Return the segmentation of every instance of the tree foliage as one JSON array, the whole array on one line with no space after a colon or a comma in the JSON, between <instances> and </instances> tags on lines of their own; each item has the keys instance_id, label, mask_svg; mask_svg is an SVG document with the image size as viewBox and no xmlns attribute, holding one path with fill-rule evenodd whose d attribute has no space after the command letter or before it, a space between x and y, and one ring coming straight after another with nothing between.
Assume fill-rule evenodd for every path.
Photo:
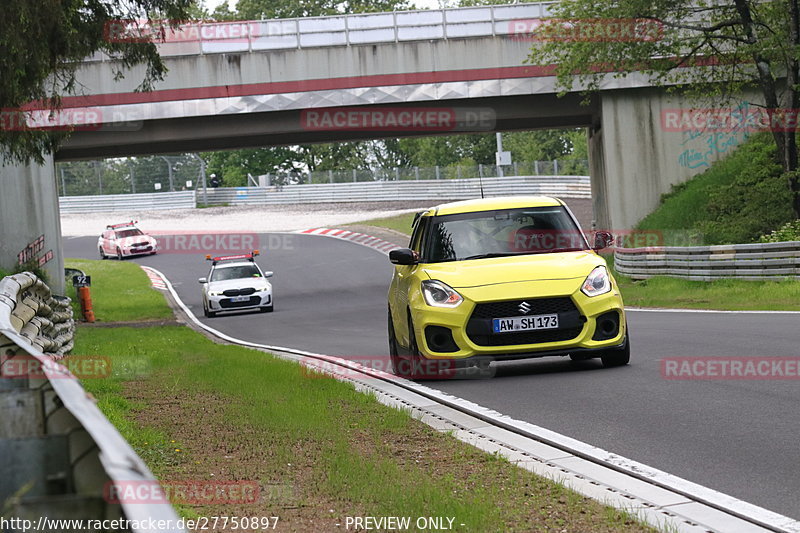
<instances>
[{"instance_id":1,"label":"tree foliage","mask_svg":"<svg viewBox=\"0 0 800 533\"><path fill-rule=\"evenodd\" d=\"M124 71L132 66L141 64L145 65L145 75L138 89L147 90L167 72L152 43L108 39L109 25L121 19L140 19L145 18L181 20L186 18L186 11L192 0L127 0L123 2L110 2L98 0L4 0L0 22L0 107L3 111L5 121L0 127L0 157L19 162L31 160L43 162L43 154L52 152L65 137L65 132L24 130L18 127L9 127L9 114L32 102L40 108L47 109L57 108L61 96L77 93L75 73L80 61L99 50L118 60L111 64L117 78L124 76Z\"/></svg>"},{"instance_id":2,"label":"tree foliage","mask_svg":"<svg viewBox=\"0 0 800 533\"><path fill-rule=\"evenodd\" d=\"M596 91L608 76L619 78L638 72L648 76L653 84L681 90L704 101L708 106L729 104L744 90L757 88L770 116L796 113L798 106L798 59L800 55L800 10L797 0L774 0L766 2L758 0L620 0L613 2L597 2L593 0L563 0L551 7L554 20L536 29L530 61L546 65L555 64L559 88L564 92L579 89L587 92ZM800 185L794 172L798 167L796 134L773 128L772 134L792 198L794 214L800 217ZM603 31L622 21L632 23L634 33L616 38Z\"/></svg>"}]
</instances>

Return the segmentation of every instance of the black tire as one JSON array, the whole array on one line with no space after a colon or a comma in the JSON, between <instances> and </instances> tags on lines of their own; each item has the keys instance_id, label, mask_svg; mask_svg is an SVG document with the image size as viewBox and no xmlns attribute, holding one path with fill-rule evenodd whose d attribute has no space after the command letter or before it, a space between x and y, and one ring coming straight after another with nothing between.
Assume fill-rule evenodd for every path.
<instances>
[{"instance_id":1,"label":"black tire","mask_svg":"<svg viewBox=\"0 0 800 533\"><path fill-rule=\"evenodd\" d=\"M389 310L387 322L389 353L393 373L401 377L407 377L400 372L406 366L399 354L395 335L393 322L391 314Z\"/></svg>"},{"instance_id":2,"label":"black tire","mask_svg":"<svg viewBox=\"0 0 800 533\"><path fill-rule=\"evenodd\" d=\"M401 365L406 364L406 368L402 370L406 378L411 380L436 379L440 377L438 362L427 359L421 353L418 346L412 319L409 312L408 318L409 336L409 350L410 354L409 358L401 361Z\"/></svg>"},{"instance_id":3,"label":"black tire","mask_svg":"<svg viewBox=\"0 0 800 533\"><path fill-rule=\"evenodd\" d=\"M629 364L630 358L630 348L629 335L626 331L624 345L622 348L607 350L601 356L602 365L607 368L612 367L623 366Z\"/></svg>"},{"instance_id":4,"label":"black tire","mask_svg":"<svg viewBox=\"0 0 800 533\"><path fill-rule=\"evenodd\" d=\"M213 318L215 317L217 313L209 311L204 302L203 306L203 310L205 318Z\"/></svg>"},{"instance_id":5,"label":"black tire","mask_svg":"<svg viewBox=\"0 0 800 533\"><path fill-rule=\"evenodd\" d=\"M108 259L108 256L106 256L102 248L103 247L98 247L98 250L100 257L101 260L105 260Z\"/></svg>"},{"instance_id":6,"label":"black tire","mask_svg":"<svg viewBox=\"0 0 800 533\"><path fill-rule=\"evenodd\" d=\"M116 250L117 255L116 259L121 261L123 258L121 249L118 246Z\"/></svg>"}]
</instances>

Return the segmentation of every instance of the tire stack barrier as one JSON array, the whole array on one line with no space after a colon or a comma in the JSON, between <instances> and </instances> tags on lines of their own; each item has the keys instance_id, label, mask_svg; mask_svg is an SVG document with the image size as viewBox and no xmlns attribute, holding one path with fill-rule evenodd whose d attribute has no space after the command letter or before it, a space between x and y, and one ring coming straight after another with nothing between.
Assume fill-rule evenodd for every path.
<instances>
[{"instance_id":1,"label":"tire stack barrier","mask_svg":"<svg viewBox=\"0 0 800 533\"><path fill-rule=\"evenodd\" d=\"M1 527L6 531L129 531L133 533L186 532L172 507L166 502L119 501L110 496L113 485L154 486L157 482L143 461L95 405L95 401L63 363L70 364L68 353L73 346L74 324L69 299L52 295L49 287L30 272L4 278L0 283L0 439L0 504L3 519L11 528ZM69 526L55 524L50 520L83 520L83 527L74 522ZM105 524L100 527L87 527L87 519Z\"/></svg>"},{"instance_id":2,"label":"tire stack barrier","mask_svg":"<svg viewBox=\"0 0 800 533\"><path fill-rule=\"evenodd\" d=\"M75 327L70 298L53 295L47 285L29 271L4 278L0 283L0 299L10 307L10 321L13 328L41 351L56 360L61 358L72 349Z\"/></svg>"}]
</instances>

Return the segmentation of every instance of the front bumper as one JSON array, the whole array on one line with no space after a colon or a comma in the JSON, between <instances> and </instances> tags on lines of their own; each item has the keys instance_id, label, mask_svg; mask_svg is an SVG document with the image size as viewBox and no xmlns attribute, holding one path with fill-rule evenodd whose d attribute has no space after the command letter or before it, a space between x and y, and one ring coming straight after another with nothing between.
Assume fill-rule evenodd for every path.
<instances>
[{"instance_id":1,"label":"front bumper","mask_svg":"<svg viewBox=\"0 0 800 533\"><path fill-rule=\"evenodd\" d=\"M466 297L461 305L454 309L440 308L429 306L420 298L413 301L411 307L412 316L418 348L427 359L480 360L508 360L572 354L582 354L588 358L599 356L604 350L624 347L626 331L625 313L621 297L614 284L611 292L591 298L579 291L569 294L540 294L526 297L515 291L514 297L501 300L475 301ZM486 302L499 303L522 300L534 303L538 301L567 299L573 304L572 311L562 308L553 312L559 315L559 328L552 330L539 330L541 334L527 334L509 333L493 334L484 330L476 332L476 321L473 317L477 304ZM616 328L610 328L608 319L616 320ZM534 309L531 314L538 314ZM446 338L449 332L451 339Z\"/></svg>"},{"instance_id":2,"label":"front bumper","mask_svg":"<svg viewBox=\"0 0 800 533\"><path fill-rule=\"evenodd\" d=\"M122 248L121 250L123 257L131 257L141 255L149 255L157 252L157 246L147 245L149 246L130 248Z\"/></svg>"},{"instance_id":3,"label":"front bumper","mask_svg":"<svg viewBox=\"0 0 800 533\"><path fill-rule=\"evenodd\" d=\"M226 296L207 296L209 310L214 311L226 311L247 310L258 309L264 307L269 307L272 303L272 296L271 291L260 291L246 297L247 301L233 301L234 297Z\"/></svg>"}]
</instances>

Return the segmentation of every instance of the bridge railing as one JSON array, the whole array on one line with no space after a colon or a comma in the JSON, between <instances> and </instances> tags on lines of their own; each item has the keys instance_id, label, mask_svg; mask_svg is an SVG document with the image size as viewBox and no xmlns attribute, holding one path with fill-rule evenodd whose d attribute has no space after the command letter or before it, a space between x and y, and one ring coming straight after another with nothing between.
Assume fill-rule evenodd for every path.
<instances>
[{"instance_id":1,"label":"bridge railing","mask_svg":"<svg viewBox=\"0 0 800 533\"><path fill-rule=\"evenodd\" d=\"M784 278L800 278L800 241L774 243L676 247L667 246L659 247L617 249L614 254L615 270L634 279L645 279L658 275L705 281L724 278L735 278L753 280Z\"/></svg>"},{"instance_id":2,"label":"bridge railing","mask_svg":"<svg viewBox=\"0 0 800 533\"><path fill-rule=\"evenodd\" d=\"M160 56L171 56L309 48L327 46L344 46L365 44L489 36L511 36L519 32L513 21L527 21L550 17L550 8L555 2L534 3L376 13L254 21L204 22L186 24L174 31L167 31L164 42L158 44ZM96 54L88 60L103 60L108 58L103 54Z\"/></svg>"}]
</instances>

